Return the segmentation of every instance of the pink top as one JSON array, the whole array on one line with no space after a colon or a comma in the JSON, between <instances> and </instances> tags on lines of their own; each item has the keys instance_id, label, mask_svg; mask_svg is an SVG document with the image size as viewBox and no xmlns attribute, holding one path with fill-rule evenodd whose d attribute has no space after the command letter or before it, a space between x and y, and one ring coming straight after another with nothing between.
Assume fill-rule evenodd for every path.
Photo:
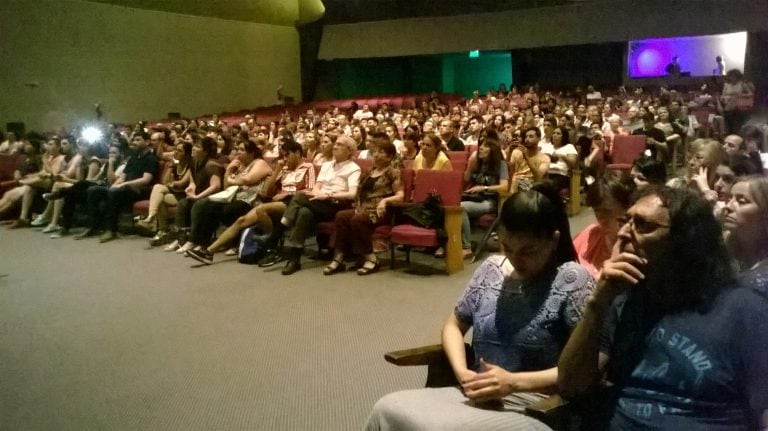
<instances>
[{"instance_id":1,"label":"pink top","mask_svg":"<svg viewBox=\"0 0 768 431\"><path fill-rule=\"evenodd\" d=\"M589 272L595 279L599 279L603 266L603 262L610 258L612 246L608 241L599 224L595 223L582 230L573 240L573 244L577 254L579 261Z\"/></svg>"}]
</instances>

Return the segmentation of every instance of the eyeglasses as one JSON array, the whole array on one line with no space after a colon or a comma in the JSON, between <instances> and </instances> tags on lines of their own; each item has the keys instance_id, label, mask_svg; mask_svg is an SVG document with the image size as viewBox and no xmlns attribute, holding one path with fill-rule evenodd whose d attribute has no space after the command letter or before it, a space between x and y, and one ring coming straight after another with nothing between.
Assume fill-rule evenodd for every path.
<instances>
[{"instance_id":1,"label":"eyeglasses","mask_svg":"<svg viewBox=\"0 0 768 431\"><path fill-rule=\"evenodd\" d=\"M616 219L621 229L625 225L630 224L632 229L637 233L642 234L647 234L652 232L660 228L670 228L672 225L662 224L646 220L637 216L626 216Z\"/></svg>"}]
</instances>

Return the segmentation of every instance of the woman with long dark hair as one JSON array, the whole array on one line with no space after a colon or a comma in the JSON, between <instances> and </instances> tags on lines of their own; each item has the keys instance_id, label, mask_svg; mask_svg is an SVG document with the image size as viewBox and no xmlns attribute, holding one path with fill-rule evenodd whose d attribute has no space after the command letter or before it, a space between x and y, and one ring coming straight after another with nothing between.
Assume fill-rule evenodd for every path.
<instances>
[{"instance_id":1,"label":"woman with long dark hair","mask_svg":"<svg viewBox=\"0 0 768 431\"><path fill-rule=\"evenodd\" d=\"M155 231L162 228L162 226L158 227L158 223L163 223L163 226L167 225L167 206L176 206L179 200L185 196L184 190L189 183L190 179L190 167L192 163L192 151L193 145L187 142L179 141L174 147L173 155L171 166L167 167L162 180L153 186L150 195L148 213L147 217L137 221L137 225L149 231Z\"/></svg>"},{"instance_id":2,"label":"woman with long dark hair","mask_svg":"<svg viewBox=\"0 0 768 431\"><path fill-rule=\"evenodd\" d=\"M233 187L237 190L232 199L228 201L214 200L210 196L196 200L191 210L191 227L190 236L185 243L176 251L180 254L197 247L205 248L212 242L212 238L220 222L229 225L250 211L252 207L260 203L259 196L265 181L273 170L263 158L260 150L254 141L248 141L243 143L239 143L237 149L237 156L226 168L223 177L223 189Z\"/></svg>"},{"instance_id":3,"label":"woman with long dark hair","mask_svg":"<svg viewBox=\"0 0 768 431\"><path fill-rule=\"evenodd\" d=\"M558 126L553 129L551 141L555 151L550 155L550 164L548 172L548 177L555 185L558 190L567 189L570 187L570 179L571 171L578 167L579 157L578 153L575 147L569 143L569 135L564 126Z\"/></svg>"},{"instance_id":4,"label":"woman with long dark hair","mask_svg":"<svg viewBox=\"0 0 768 431\"><path fill-rule=\"evenodd\" d=\"M189 228L191 221L191 209L195 202L221 190L223 169L217 160L217 143L213 137L206 137L201 140L194 141L191 151L191 157L189 174L183 197L179 198L176 205L175 224L173 228L173 232L169 231L167 224L167 216L163 213L158 216L158 232L150 241L150 246L158 246L173 241L165 250L170 251L176 250L179 246L179 230ZM185 238L181 238L183 244Z\"/></svg>"},{"instance_id":5,"label":"woman with long dark hair","mask_svg":"<svg viewBox=\"0 0 768 431\"><path fill-rule=\"evenodd\" d=\"M516 392L528 392L527 397L535 399L556 387L558 357L572 330L579 320L594 285L594 280L584 268L576 262L576 254L570 240L570 230L563 202L550 184L536 184L529 190L516 193L506 200L502 208L499 235L505 254L490 257L477 269L442 329L442 346L460 386L402 391L385 396L376 403L367 424L367 430L392 429L404 430L429 429L454 430L549 429L537 420L515 413L509 403L503 402ZM464 337L471 327L473 331L472 348L476 360L470 364L464 346Z\"/></svg>"},{"instance_id":6,"label":"woman with long dark hair","mask_svg":"<svg viewBox=\"0 0 768 431\"><path fill-rule=\"evenodd\" d=\"M471 230L470 219L474 219L488 213L496 213L499 195L506 193L509 187L508 182L509 177L507 165L504 160L498 140L490 137L486 137L481 139L478 151L470 156L467 168L464 175L464 182L469 186L463 194L461 203L462 211L462 245L464 257L471 255L471 247L470 238Z\"/></svg>"}]
</instances>

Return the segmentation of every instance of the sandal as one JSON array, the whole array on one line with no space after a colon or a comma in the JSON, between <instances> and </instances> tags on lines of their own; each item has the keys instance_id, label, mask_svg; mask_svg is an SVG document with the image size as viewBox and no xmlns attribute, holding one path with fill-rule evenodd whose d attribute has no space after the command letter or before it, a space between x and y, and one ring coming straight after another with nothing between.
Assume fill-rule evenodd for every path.
<instances>
[{"instance_id":1,"label":"sandal","mask_svg":"<svg viewBox=\"0 0 768 431\"><path fill-rule=\"evenodd\" d=\"M380 267L380 261L376 260L377 261L366 260L361 268L357 269L357 274L361 276L368 275L374 273L378 271ZM369 264L374 264L370 267Z\"/></svg>"},{"instance_id":2,"label":"sandal","mask_svg":"<svg viewBox=\"0 0 768 431\"><path fill-rule=\"evenodd\" d=\"M332 275L337 273L346 272L346 266L344 262L334 259L331 263L324 268L323 273L325 276Z\"/></svg>"}]
</instances>

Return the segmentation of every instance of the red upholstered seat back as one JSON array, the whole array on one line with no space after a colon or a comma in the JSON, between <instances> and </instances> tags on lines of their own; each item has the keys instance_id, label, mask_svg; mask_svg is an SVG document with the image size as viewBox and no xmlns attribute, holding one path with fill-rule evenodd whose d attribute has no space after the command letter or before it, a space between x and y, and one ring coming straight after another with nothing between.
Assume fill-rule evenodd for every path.
<instances>
[{"instance_id":1,"label":"red upholstered seat back","mask_svg":"<svg viewBox=\"0 0 768 431\"><path fill-rule=\"evenodd\" d=\"M445 171L427 170L423 169L416 172L414 182L414 189L413 202L421 202L431 193L437 193L441 196L442 204L448 206L455 206L460 204L463 178L463 172L457 171Z\"/></svg>"},{"instance_id":2,"label":"red upholstered seat back","mask_svg":"<svg viewBox=\"0 0 768 431\"><path fill-rule=\"evenodd\" d=\"M634 135L627 136L619 135L614 138L612 157L612 164L630 165L645 151L646 145L646 136Z\"/></svg>"},{"instance_id":3,"label":"red upholstered seat back","mask_svg":"<svg viewBox=\"0 0 768 431\"><path fill-rule=\"evenodd\" d=\"M367 172L371 170L373 166L373 159L356 159L352 160L361 168L361 173L363 173Z\"/></svg>"},{"instance_id":4,"label":"red upholstered seat back","mask_svg":"<svg viewBox=\"0 0 768 431\"><path fill-rule=\"evenodd\" d=\"M404 202L411 202L413 197L413 189L414 179L415 173L413 169L406 168L401 170L401 180L403 185L404 195Z\"/></svg>"},{"instance_id":5,"label":"red upholstered seat back","mask_svg":"<svg viewBox=\"0 0 768 431\"><path fill-rule=\"evenodd\" d=\"M448 151L448 156L454 166L456 162L460 162L466 163L470 154L466 151Z\"/></svg>"}]
</instances>

